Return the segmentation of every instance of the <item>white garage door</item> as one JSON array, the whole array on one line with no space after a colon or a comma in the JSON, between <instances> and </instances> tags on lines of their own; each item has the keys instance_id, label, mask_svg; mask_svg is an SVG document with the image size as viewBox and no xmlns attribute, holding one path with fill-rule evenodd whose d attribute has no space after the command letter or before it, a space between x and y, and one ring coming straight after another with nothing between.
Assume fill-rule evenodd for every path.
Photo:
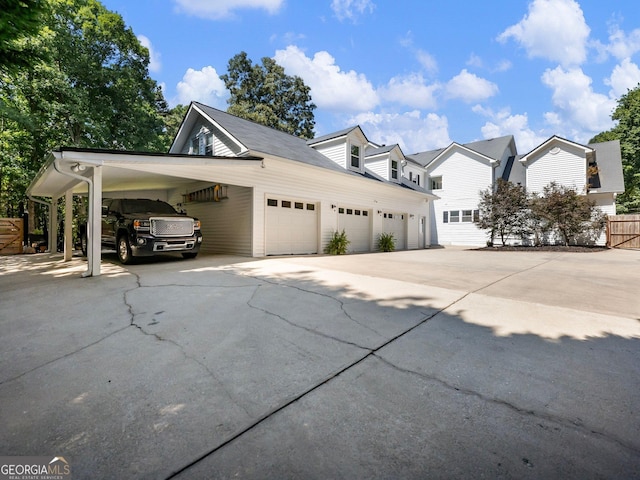
<instances>
[{"instance_id":1,"label":"white garage door","mask_svg":"<svg viewBox=\"0 0 640 480\"><path fill-rule=\"evenodd\" d=\"M394 236L396 250L406 249L406 222L407 214L392 212L383 212L383 233L392 233Z\"/></svg>"},{"instance_id":2,"label":"white garage door","mask_svg":"<svg viewBox=\"0 0 640 480\"><path fill-rule=\"evenodd\" d=\"M338 231L344 230L350 243L348 249L351 252L367 252L371 251L371 246L370 211L362 209L340 206L338 209Z\"/></svg>"},{"instance_id":3,"label":"white garage door","mask_svg":"<svg viewBox=\"0 0 640 480\"><path fill-rule=\"evenodd\" d=\"M266 255L305 254L318 253L318 231L317 210L316 203L272 197L267 199L266 208Z\"/></svg>"}]
</instances>

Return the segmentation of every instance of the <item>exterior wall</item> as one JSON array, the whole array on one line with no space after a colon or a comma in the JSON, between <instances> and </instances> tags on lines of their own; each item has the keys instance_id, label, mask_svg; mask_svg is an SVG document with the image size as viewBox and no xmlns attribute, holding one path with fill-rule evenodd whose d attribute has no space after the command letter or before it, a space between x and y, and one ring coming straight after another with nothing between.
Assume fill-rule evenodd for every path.
<instances>
[{"instance_id":1,"label":"exterior wall","mask_svg":"<svg viewBox=\"0 0 640 480\"><path fill-rule=\"evenodd\" d=\"M431 211L431 243L443 245L485 245L487 238L486 232L477 228L473 222L443 223L443 211L477 210L479 201L479 192L491 186L493 182L493 167L485 161L468 156L468 154L453 150L448 156L438 161L429 171L429 177L442 177L442 190L432 190L440 199L433 201L433 207Z\"/></svg>"},{"instance_id":2,"label":"exterior wall","mask_svg":"<svg viewBox=\"0 0 640 480\"><path fill-rule=\"evenodd\" d=\"M407 179L413 181L419 174L419 182L415 181L416 185L426 188L427 173L425 169L422 169L416 165L411 164L407 163L403 169L402 176Z\"/></svg>"},{"instance_id":3,"label":"exterior wall","mask_svg":"<svg viewBox=\"0 0 640 480\"><path fill-rule=\"evenodd\" d=\"M379 176L389 181L390 179L389 164L390 160L387 158L378 159L371 161L367 161L366 164L367 169Z\"/></svg>"},{"instance_id":4,"label":"exterior wall","mask_svg":"<svg viewBox=\"0 0 640 480\"><path fill-rule=\"evenodd\" d=\"M557 144L551 143L550 148L546 148L542 153L531 158L525 163L526 173L526 182L527 190L532 193L537 193L542 192L543 188L553 181L565 186L575 188L578 193L584 192L586 188L586 158L583 151L563 145L558 149L557 153L553 153Z\"/></svg>"},{"instance_id":5,"label":"exterior wall","mask_svg":"<svg viewBox=\"0 0 640 480\"><path fill-rule=\"evenodd\" d=\"M229 141L227 137L217 128L209 122L203 120L203 121L196 123L189 133L187 142L182 147L179 153L186 154L190 153L191 140L199 133L202 127L204 127L212 133L214 138L213 145L213 155L218 156L234 156L238 154L239 150L238 146Z\"/></svg>"},{"instance_id":6,"label":"exterior wall","mask_svg":"<svg viewBox=\"0 0 640 480\"><path fill-rule=\"evenodd\" d=\"M313 147L320 153L321 153L334 162L339 165L343 168L347 169L347 146L344 138L329 142L317 147Z\"/></svg>"},{"instance_id":7,"label":"exterior wall","mask_svg":"<svg viewBox=\"0 0 640 480\"><path fill-rule=\"evenodd\" d=\"M377 235L382 232L383 211L402 212L407 217L407 248L414 249L420 245L418 235L420 216L428 216L429 206L424 196L403 188L384 184L370 180L318 169L303 164L291 169L292 162L273 159L265 159L265 168L260 171L259 178L256 178L253 201L253 256L265 256L265 216L266 200L268 196L278 196L297 199L301 201L317 203L318 209L319 252L323 252L333 233L338 227L338 211L333 205L347 205L357 208L370 210L372 231L371 245L375 249Z\"/></svg>"}]
</instances>

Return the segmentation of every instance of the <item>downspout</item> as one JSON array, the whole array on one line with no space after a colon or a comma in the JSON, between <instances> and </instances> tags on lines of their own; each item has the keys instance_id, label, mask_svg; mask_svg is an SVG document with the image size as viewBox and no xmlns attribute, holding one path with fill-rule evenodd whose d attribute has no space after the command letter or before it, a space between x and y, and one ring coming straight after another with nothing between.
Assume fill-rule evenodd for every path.
<instances>
[{"instance_id":1,"label":"downspout","mask_svg":"<svg viewBox=\"0 0 640 480\"><path fill-rule=\"evenodd\" d=\"M64 157L64 152L60 152L61 158L55 158L53 164L56 171L61 174L82 181L87 182L90 192L93 190L93 181L89 178L71 172L63 171L59 162ZM92 260L93 254L93 248L87 248L87 270L81 274L82 279L93 275L93 264ZM90 245L90 241L94 235L92 222L87 222L87 244Z\"/></svg>"}]
</instances>

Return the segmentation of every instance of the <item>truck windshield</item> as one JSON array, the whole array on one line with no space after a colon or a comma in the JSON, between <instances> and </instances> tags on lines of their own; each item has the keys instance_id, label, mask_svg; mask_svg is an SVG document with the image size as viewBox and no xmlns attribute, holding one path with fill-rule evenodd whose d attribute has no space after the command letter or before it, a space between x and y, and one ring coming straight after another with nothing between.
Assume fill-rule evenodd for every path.
<instances>
[{"instance_id":1,"label":"truck windshield","mask_svg":"<svg viewBox=\"0 0 640 480\"><path fill-rule=\"evenodd\" d=\"M146 213L169 214L175 214L177 213L172 206L164 202L157 200L156 201L147 199L122 199L122 205L123 213Z\"/></svg>"}]
</instances>

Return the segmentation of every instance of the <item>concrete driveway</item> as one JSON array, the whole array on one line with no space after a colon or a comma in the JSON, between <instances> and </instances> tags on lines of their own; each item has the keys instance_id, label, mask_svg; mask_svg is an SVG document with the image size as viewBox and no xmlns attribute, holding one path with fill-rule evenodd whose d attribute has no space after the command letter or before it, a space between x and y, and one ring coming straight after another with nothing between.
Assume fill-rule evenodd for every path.
<instances>
[{"instance_id":1,"label":"concrete driveway","mask_svg":"<svg viewBox=\"0 0 640 480\"><path fill-rule=\"evenodd\" d=\"M597 253L554 253L490 252L448 248L380 254L253 259L213 256L187 261L168 259L126 267L107 262L102 277L81 279L85 266L79 258L65 264L59 255L0 257L0 455L65 456L75 478L321 478L640 478L640 251L613 250Z\"/></svg>"}]
</instances>

